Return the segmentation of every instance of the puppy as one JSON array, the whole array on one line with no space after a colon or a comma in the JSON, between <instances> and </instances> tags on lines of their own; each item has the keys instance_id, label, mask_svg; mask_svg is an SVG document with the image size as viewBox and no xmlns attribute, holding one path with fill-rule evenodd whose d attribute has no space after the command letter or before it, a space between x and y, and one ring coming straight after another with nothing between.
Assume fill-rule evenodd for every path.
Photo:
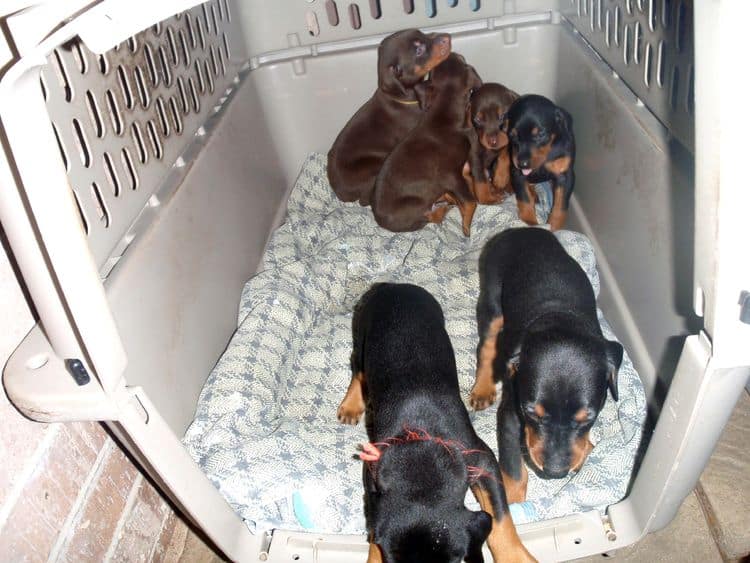
<instances>
[{"instance_id":1,"label":"puppy","mask_svg":"<svg viewBox=\"0 0 750 563\"><path fill-rule=\"evenodd\" d=\"M537 228L508 229L488 241L480 258L480 292L477 308L479 336L477 378L469 400L475 409L485 408L495 400L495 381L502 380L502 397L498 415L499 460L509 502L525 501L528 474L522 458L543 479L561 478L580 469L592 448L588 434L605 402L608 388L617 401L617 375L623 356L622 345L604 338L597 318L594 292L584 271L549 231Z\"/></svg>"},{"instance_id":2,"label":"puppy","mask_svg":"<svg viewBox=\"0 0 750 563\"><path fill-rule=\"evenodd\" d=\"M451 48L451 37L446 34L425 34L416 29L409 29L392 34L384 39L378 49L378 87L374 94L354 115L339 134L328 154L327 172L329 181L338 198L346 202L358 201L363 205L369 205L371 194L377 174L389 153L418 123L422 116L414 88L430 71L447 57Z\"/></svg>"},{"instance_id":3,"label":"puppy","mask_svg":"<svg viewBox=\"0 0 750 563\"><path fill-rule=\"evenodd\" d=\"M518 94L500 84L494 83L486 83L471 95L471 114L472 122L477 134L471 149L469 161L475 196L479 204L494 204L502 202L506 195L513 192L510 181L510 157L508 134L502 128L505 123L507 111L512 103L518 98Z\"/></svg>"},{"instance_id":4,"label":"puppy","mask_svg":"<svg viewBox=\"0 0 750 563\"><path fill-rule=\"evenodd\" d=\"M508 111L507 131L510 139L512 160L511 175L512 187L517 199L519 217L529 225L538 224L534 209L535 195L532 185L546 181L553 181L553 204L549 219L550 228L554 231L562 228L565 222L570 198L574 188L574 180L575 142L571 116L563 109L557 106L545 97L537 95L526 95L517 99Z\"/></svg>"},{"instance_id":5,"label":"puppy","mask_svg":"<svg viewBox=\"0 0 750 563\"><path fill-rule=\"evenodd\" d=\"M481 80L473 68L465 63L463 57L453 53L439 66L432 71L430 84L418 84L415 88L425 110L424 118L388 156L376 181L372 204L375 219L381 227L396 232L419 230L429 222L441 223L445 215L452 206L458 206L462 217L463 233L469 237L471 223L477 204L471 190L471 181L464 176L464 165L467 160L471 143L470 136L472 132L468 119L468 109L471 92L481 86Z\"/></svg>"},{"instance_id":6,"label":"puppy","mask_svg":"<svg viewBox=\"0 0 750 563\"><path fill-rule=\"evenodd\" d=\"M338 411L339 420L355 425L367 407L369 444L363 445L365 506L370 545L368 562L455 563L462 561L482 563L481 548L486 538L495 561L533 561L520 541L508 512L499 469L491 450L475 433L460 396L454 355L440 305L427 291L414 285L384 283L373 286L361 299L354 311L353 326L352 381ZM464 497L470 486L482 509L474 513L464 506Z\"/></svg>"}]
</instances>

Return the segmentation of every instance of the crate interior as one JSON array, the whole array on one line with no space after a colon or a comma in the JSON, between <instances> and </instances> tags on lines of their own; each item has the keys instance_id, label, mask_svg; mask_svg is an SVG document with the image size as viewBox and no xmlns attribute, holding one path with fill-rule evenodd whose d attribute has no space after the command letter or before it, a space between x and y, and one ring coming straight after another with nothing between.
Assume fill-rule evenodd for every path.
<instances>
[{"instance_id":1,"label":"crate interior","mask_svg":"<svg viewBox=\"0 0 750 563\"><path fill-rule=\"evenodd\" d=\"M301 35L303 44L320 42L329 48L295 57L292 40L267 39L253 19L259 3L237 5L216 0L170 21L146 41L163 42L167 51L159 67L159 49L154 49L167 108L172 97L178 106L196 106L186 112L182 131L164 126L156 102L137 105L141 90L134 69L140 66L145 77L149 64L142 45L124 43L110 53L131 75L134 111L125 111L125 130L140 121L144 142L134 133L115 137L116 150L127 149L133 164L122 158L114 167L126 179L131 165L141 177L141 186L119 196L88 189L92 180L77 181L76 167L87 158L76 139L77 132L59 133L76 196L105 279L109 298L130 361L125 375L129 386L141 386L178 437L190 424L200 390L236 327L237 304L243 283L255 272L272 228L283 222L285 201L307 154L327 151L339 130L376 87L376 44L393 18L369 33L366 24L357 34L362 44L333 41L344 37L306 37L304 25L290 22L287 29ZM645 386L650 406L657 412L673 372L682 337L698 327L692 314L693 158L690 140L638 98L634 87L621 79L575 28L575 11L568 18L533 8L497 25L485 25L484 17L502 10L489 4L460 22L433 20L439 29L453 33L453 50L464 55L486 82L499 81L520 93L542 93L566 108L573 115L578 155L573 211L567 227L585 232L595 246L602 285L600 307L629 352ZM222 41L217 22L232 9L226 68L202 97L190 93L190 83L199 81L191 63L165 83L172 41L179 61L181 34L190 48L191 34L176 31L172 39L165 29L181 30L187 17L204 21L208 39L213 24L218 48ZM649 91L659 89L688 115L692 110L687 97L691 72L683 72L682 82L656 81L656 63ZM140 197L120 222L117 210L134 192ZM89 138L97 138L95 118L80 125ZM143 143L153 154L150 164L137 157ZM52 121L70 117L51 105ZM122 106L131 106L118 88L111 86ZM62 53L72 65L79 56L74 49ZM107 78L117 84L117 63L113 63ZM82 89L73 101L87 112ZM562 11L581 9L581 4L562 2ZM187 92L186 102L180 102L179 75ZM105 246L96 241L99 231L112 238ZM659 22L671 34L677 23ZM99 170L106 175L111 164L103 160ZM276 8L269 7L266 17L274 17ZM206 50L206 66L215 55ZM89 52L91 65L101 60Z\"/></svg>"}]
</instances>

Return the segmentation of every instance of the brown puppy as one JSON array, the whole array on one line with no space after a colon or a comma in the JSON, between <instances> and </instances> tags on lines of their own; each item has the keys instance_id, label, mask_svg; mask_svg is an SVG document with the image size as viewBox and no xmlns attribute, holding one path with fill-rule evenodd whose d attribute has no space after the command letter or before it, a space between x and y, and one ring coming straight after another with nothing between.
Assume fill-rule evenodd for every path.
<instances>
[{"instance_id":1,"label":"brown puppy","mask_svg":"<svg viewBox=\"0 0 750 563\"><path fill-rule=\"evenodd\" d=\"M498 83L486 83L471 95L471 117L477 136L472 145L469 161L470 170L474 185L474 195L480 204L491 204L500 203L512 190L510 175L510 160L509 139L503 127L509 107L518 96L515 92Z\"/></svg>"},{"instance_id":2,"label":"brown puppy","mask_svg":"<svg viewBox=\"0 0 750 563\"><path fill-rule=\"evenodd\" d=\"M424 34L415 28L392 34L384 39L378 49L378 88L373 95L354 115L339 134L328 154L328 179L338 198L346 202L358 201L363 205L369 205L371 194L377 174L389 153L418 123L422 115L414 88L430 71L447 57L451 48L450 36L446 34Z\"/></svg>"},{"instance_id":3,"label":"brown puppy","mask_svg":"<svg viewBox=\"0 0 750 563\"><path fill-rule=\"evenodd\" d=\"M430 84L419 84L417 88L425 113L423 120L394 150L386 160L376 181L372 204L374 216L380 226L394 232L413 231L420 229L429 222L440 223L451 206L457 205L461 213L464 235L469 236L471 223L477 203L470 189L471 182L463 176L463 168L469 154L471 129L468 109L471 92L482 84L474 68L466 64L463 57L454 53L432 72Z\"/></svg>"}]
</instances>

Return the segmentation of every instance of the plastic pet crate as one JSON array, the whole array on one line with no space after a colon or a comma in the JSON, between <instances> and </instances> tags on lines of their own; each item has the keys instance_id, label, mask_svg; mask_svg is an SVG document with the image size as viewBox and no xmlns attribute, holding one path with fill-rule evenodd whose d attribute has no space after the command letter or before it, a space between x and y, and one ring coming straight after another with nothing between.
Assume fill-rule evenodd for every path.
<instances>
[{"instance_id":1,"label":"plastic pet crate","mask_svg":"<svg viewBox=\"0 0 750 563\"><path fill-rule=\"evenodd\" d=\"M285 531L252 535L179 442L192 418L200 388L234 332L241 286L255 271L271 231L283 221L287 196L307 154L327 151L340 128L376 87L376 46L389 32L408 27L452 33L454 50L463 54L486 81L499 81L521 92L536 92L554 99L573 115L578 148L577 181L568 227L584 232L594 244L603 290L598 302L632 358L645 386L652 420L644 437L644 450L626 498L606 509L518 526L525 545L542 561L568 560L625 546L666 525L696 482L750 373L750 330L742 290L750 288L745 218L750 196L742 181L744 130L730 108L745 103L735 81L731 38L744 37L748 9L743 2L667 0L292 0L280 2L238 0L133 2L73 0L22 5L5 21L14 56L0 78L5 183L0 188L0 220L40 320L4 367L4 386L17 408L39 421L103 420L179 507L232 560L351 562L367 558L366 538Z\"/></svg>"}]
</instances>

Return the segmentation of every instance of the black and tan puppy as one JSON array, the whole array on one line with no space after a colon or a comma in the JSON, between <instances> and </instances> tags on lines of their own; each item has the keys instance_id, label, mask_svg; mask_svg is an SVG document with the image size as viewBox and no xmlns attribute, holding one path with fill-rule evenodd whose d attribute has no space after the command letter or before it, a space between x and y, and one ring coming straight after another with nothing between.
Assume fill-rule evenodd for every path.
<instances>
[{"instance_id":1,"label":"black and tan puppy","mask_svg":"<svg viewBox=\"0 0 750 563\"><path fill-rule=\"evenodd\" d=\"M483 562L481 548L486 538L495 561L534 561L520 541L509 514L498 465L491 450L476 434L461 400L453 351L440 305L427 291L414 285L385 283L373 286L361 299L354 312L353 327L352 382L338 410L339 420L355 425L367 407L369 444L363 445L365 506L370 545L368 561L424 563ZM464 506L464 497L470 486L483 509L474 513Z\"/></svg>"},{"instance_id":2,"label":"black and tan puppy","mask_svg":"<svg viewBox=\"0 0 750 563\"><path fill-rule=\"evenodd\" d=\"M488 241L480 258L480 292L477 308L479 336L477 378L469 400L475 409L485 408L495 399L495 381L502 380L502 397L498 415L499 459L509 503L525 500L528 475L522 457L541 478L561 478L580 469L592 448L588 434L605 402L608 388L617 401L617 375L623 356L622 345L604 338L597 318L595 296L585 272L566 251L551 232L537 227L506 230Z\"/></svg>"},{"instance_id":3,"label":"black and tan puppy","mask_svg":"<svg viewBox=\"0 0 750 563\"><path fill-rule=\"evenodd\" d=\"M369 205L371 194L377 174L389 153L418 123L422 115L414 88L429 72L449 55L451 47L450 35L444 34L425 34L416 29L409 29L392 34L384 39L378 49L378 87L374 94L354 115L339 134L328 154L328 178L333 189L339 199L346 202L358 201L363 205Z\"/></svg>"},{"instance_id":4,"label":"black and tan puppy","mask_svg":"<svg viewBox=\"0 0 750 563\"><path fill-rule=\"evenodd\" d=\"M553 203L548 222L553 231L562 228L565 222L570 198L574 188L575 141L573 132L572 119L568 112L557 106L547 98L537 95L525 95L517 99L508 111L508 121L506 129L510 140L512 165L511 170L511 183L516 196L520 219L530 225L537 224L534 206L536 196L532 186L545 181L552 181Z\"/></svg>"},{"instance_id":5,"label":"black and tan puppy","mask_svg":"<svg viewBox=\"0 0 750 563\"><path fill-rule=\"evenodd\" d=\"M378 224L385 229L396 232L419 230L429 222L440 223L451 206L459 206L464 234L469 237L471 223L477 204L471 189L471 182L464 175L464 165L468 158L472 132L468 117L468 106L472 91L480 87L482 83L474 68L466 64L463 56L453 53L431 73L430 83L417 85L416 90L426 111L423 119L392 152L385 161L376 181L372 202L372 210Z\"/></svg>"},{"instance_id":6,"label":"black and tan puppy","mask_svg":"<svg viewBox=\"0 0 750 563\"><path fill-rule=\"evenodd\" d=\"M506 195L512 192L510 177L510 152L508 135L502 128L506 123L507 112L512 103L518 98L518 94L498 83L486 83L473 93L471 99L471 113L472 123L477 134L472 146L469 161L471 174L474 184L474 194L479 204L494 204L502 202Z\"/></svg>"}]
</instances>

